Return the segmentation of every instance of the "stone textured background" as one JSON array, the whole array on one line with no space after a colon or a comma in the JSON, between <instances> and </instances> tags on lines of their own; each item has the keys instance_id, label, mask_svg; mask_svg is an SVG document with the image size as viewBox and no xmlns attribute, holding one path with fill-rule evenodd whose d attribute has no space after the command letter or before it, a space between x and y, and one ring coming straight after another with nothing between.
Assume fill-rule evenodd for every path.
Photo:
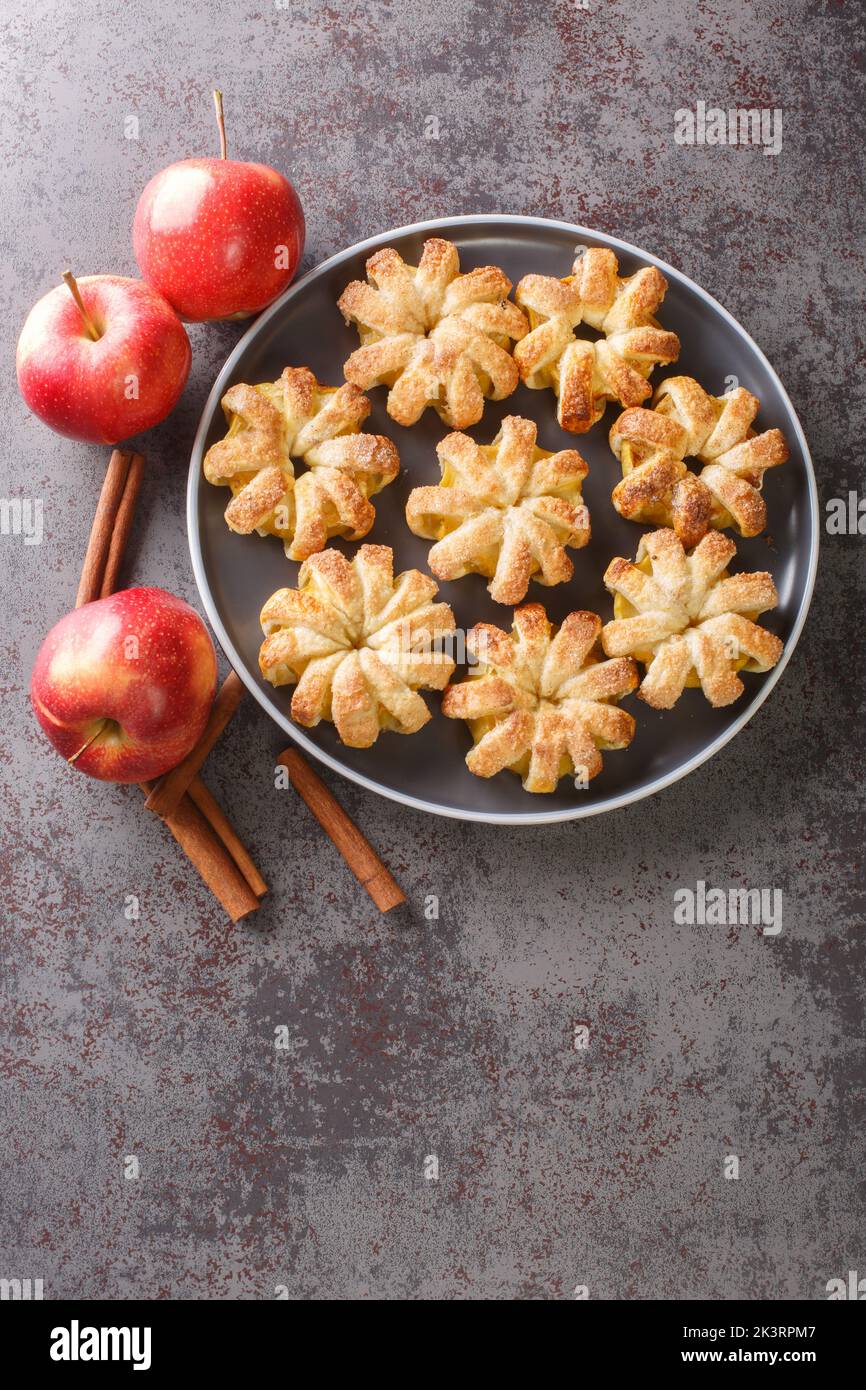
<instances>
[{"instance_id":1,"label":"stone textured background","mask_svg":"<svg viewBox=\"0 0 866 1390\"><path fill-rule=\"evenodd\" d=\"M291 1298L565 1299L585 1283L592 1298L824 1298L827 1279L864 1266L858 1104L863 867L862 764L863 537L825 537L817 592L805 634L778 690L734 743L683 783L622 813L542 831L477 827L424 817L326 776L406 888L409 905L380 918L292 793L275 793L271 768L282 739L249 698L205 772L273 886L253 924L230 927L136 792L99 786L69 773L39 736L26 700L29 670L43 633L71 605L106 453L53 436L27 414L13 383L14 343L28 306L62 271L135 273L129 225L146 178L175 157L216 150L209 89L225 90L231 152L272 162L294 177L308 214L307 267L364 235L424 217L485 210L561 216L620 235L676 264L719 298L756 338L785 380L812 446L822 501L863 485L863 21L858 5L782 0L551 1L261 4L7 0L2 21L0 108L4 435L0 496L44 498L46 539L39 548L2 536L2 888L4 1009L1 1276L45 1278L46 1296L265 1299L283 1284ZM145 441L148 469L126 576L196 599L184 532L183 494L191 437L211 381L241 329L194 326L192 378L177 413ZM709 884L781 887L785 905L783 934L672 925L673 890L703 877ZM782 108L785 146L776 159L756 149L676 147L673 112L697 102ZM741 1156L741 1180L722 1180L725 1154ZM575 1022L591 1026L590 1050L573 1050ZM423 1181L426 1154L440 1157L440 1181ZM425 894L440 896L439 921L424 920ZM125 1154L140 1158L140 1180L123 1179ZM125 895L135 893L142 919L124 920ZM275 1051L274 1028L285 1023L292 1049ZM428 114L441 119L439 142L423 138ZM128 115L139 119L139 140L123 136Z\"/></svg>"}]
</instances>

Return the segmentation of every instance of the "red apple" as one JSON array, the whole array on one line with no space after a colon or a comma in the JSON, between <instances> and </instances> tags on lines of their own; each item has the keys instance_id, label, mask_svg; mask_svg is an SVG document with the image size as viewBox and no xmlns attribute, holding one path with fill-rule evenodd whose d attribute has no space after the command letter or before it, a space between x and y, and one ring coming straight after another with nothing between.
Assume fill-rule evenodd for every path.
<instances>
[{"instance_id":1,"label":"red apple","mask_svg":"<svg viewBox=\"0 0 866 1390\"><path fill-rule=\"evenodd\" d=\"M144 278L164 296L183 319L194 321L248 317L272 302L291 282L303 252L305 229L303 210L292 184L280 173L266 165L227 159L221 93L215 92L222 158L192 158L172 164L153 177L141 195L134 218L133 241L136 258Z\"/></svg>"},{"instance_id":2,"label":"red apple","mask_svg":"<svg viewBox=\"0 0 866 1390\"><path fill-rule=\"evenodd\" d=\"M41 726L56 749L79 770L102 780L127 783L154 779L178 764L198 741L207 722L216 689L217 667L213 644L201 618L187 603L157 587L136 587L83 606L66 615L48 632L37 657L31 680L31 700Z\"/></svg>"},{"instance_id":3,"label":"red apple","mask_svg":"<svg viewBox=\"0 0 866 1390\"><path fill-rule=\"evenodd\" d=\"M109 275L85 277L77 281L66 271L64 284L47 293L30 311L19 338L16 358L20 392L32 412L57 432L90 443L115 444L157 424L174 408L186 382L192 357L188 336L173 310L151 286L139 280Z\"/></svg>"}]
</instances>

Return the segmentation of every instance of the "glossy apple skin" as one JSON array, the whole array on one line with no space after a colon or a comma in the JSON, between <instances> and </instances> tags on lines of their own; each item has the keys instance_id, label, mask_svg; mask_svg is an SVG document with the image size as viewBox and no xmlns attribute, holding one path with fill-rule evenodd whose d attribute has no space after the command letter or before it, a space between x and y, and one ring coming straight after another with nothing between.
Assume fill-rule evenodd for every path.
<instances>
[{"instance_id":1,"label":"glossy apple skin","mask_svg":"<svg viewBox=\"0 0 866 1390\"><path fill-rule=\"evenodd\" d=\"M181 395L189 373L192 352L185 329L168 303L149 285L140 280L113 276L92 276L77 281L86 308L101 336L95 341L90 337L73 297L64 283L49 292L32 308L19 337L16 361L19 386L27 406L44 422L59 433L88 443L115 444L158 424L171 411Z\"/></svg>"},{"instance_id":2,"label":"glossy apple skin","mask_svg":"<svg viewBox=\"0 0 866 1390\"><path fill-rule=\"evenodd\" d=\"M215 158L198 158L172 164L153 177L143 191L136 210L133 229L134 252L142 274L186 321L199 321L243 317L257 313L276 298L291 282L303 251L305 235L304 215L295 189L283 175L266 165Z\"/></svg>"},{"instance_id":3,"label":"glossy apple skin","mask_svg":"<svg viewBox=\"0 0 866 1390\"><path fill-rule=\"evenodd\" d=\"M48 633L37 656L31 679L31 699L36 716L53 746L68 760L82 748L104 718L115 721L119 729L107 728L76 760L72 766L94 778L123 784L154 779L178 764L198 741L206 725L216 689L217 665L213 644L201 618L187 603L157 587L136 587L83 606L66 615Z\"/></svg>"}]
</instances>

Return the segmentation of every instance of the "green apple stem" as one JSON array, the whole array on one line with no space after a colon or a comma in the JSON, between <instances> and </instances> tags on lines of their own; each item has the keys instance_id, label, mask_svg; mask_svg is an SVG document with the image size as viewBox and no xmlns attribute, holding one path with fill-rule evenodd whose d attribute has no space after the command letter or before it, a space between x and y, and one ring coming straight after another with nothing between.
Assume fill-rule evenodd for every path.
<instances>
[{"instance_id":1,"label":"green apple stem","mask_svg":"<svg viewBox=\"0 0 866 1390\"><path fill-rule=\"evenodd\" d=\"M71 271L67 270L63 272L62 278L68 287L81 314L87 332L93 341L97 341L100 335L87 311L78 285Z\"/></svg>"},{"instance_id":2,"label":"green apple stem","mask_svg":"<svg viewBox=\"0 0 866 1390\"><path fill-rule=\"evenodd\" d=\"M67 761L70 766L75 764L78 759L100 736L111 721L106 718L100 720L95 730L86 741Z\"/></svg>"},{"instance_id":3,"label":"green apple stem","mask_svg":"<svg viewBox=\"0 0 866 1390\"><path fill-rule=\"evenodd\" d=\"M227 158L227 144L223 106L223 100L222 93L219 89L215 89L213 95L220 140L220 156L223 160Z\"/></svg>"}]
</instances>

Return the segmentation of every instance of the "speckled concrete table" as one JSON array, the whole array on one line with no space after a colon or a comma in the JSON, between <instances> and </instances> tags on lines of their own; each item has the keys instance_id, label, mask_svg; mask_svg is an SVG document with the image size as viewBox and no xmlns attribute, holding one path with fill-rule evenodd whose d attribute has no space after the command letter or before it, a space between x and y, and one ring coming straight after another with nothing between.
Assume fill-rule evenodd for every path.
<instances>
[{"instance_id":1,"label":"speckled concrete table","mask_svg":"<svg viewBox=\"0 0 866 1390\"><path fill-rule=\"evenodd\" d=\"M106 454L53 436L28 415L13 384L13 344L27 308L66 268L135 274L129 228L138 190L167 161L213 148L209 88L224 88L233 152L274 163L294 177L308 213L307 267L363 235L424 217L490 209L564 217L623 236L674 263L715 294L757 339L785 380L811 442L823 502L863 488L863 33L855 5L758 0L459 3L118 4L8 0L2 22L3 497L44 499L43 544L2 534L4 736L2 740L3 1110L1 1277L43 1277L46 1297L445 1299L683 1298L825 1299L826 1280L863 1267L861 1153L856 1141L862 926L862 536L825 536L817 592L805 634L778 690L734 743L687 780L626 812L542 831L465 826L408 811L325 774L408 891L408 905L381 918L291 792L274 791L273 759L284 741L249 698L205 773L273 885L266 907L248 924L230 927L137 794L74 777L41 740L25 700L30 666L43 633L71 604ZM189 446L210 382L241 329L226 325L193 328L193 375L176 415L147 438L148 470L125 578L158 582L195 602L182 506ZM781 889L784 929L675 926L672 894L695 882ZM676 144L675 112L698 104L782 110L783 149ZM739 1157L739 1179L725 1178L727 1156Z\"/></svg>"}]
</instances>

